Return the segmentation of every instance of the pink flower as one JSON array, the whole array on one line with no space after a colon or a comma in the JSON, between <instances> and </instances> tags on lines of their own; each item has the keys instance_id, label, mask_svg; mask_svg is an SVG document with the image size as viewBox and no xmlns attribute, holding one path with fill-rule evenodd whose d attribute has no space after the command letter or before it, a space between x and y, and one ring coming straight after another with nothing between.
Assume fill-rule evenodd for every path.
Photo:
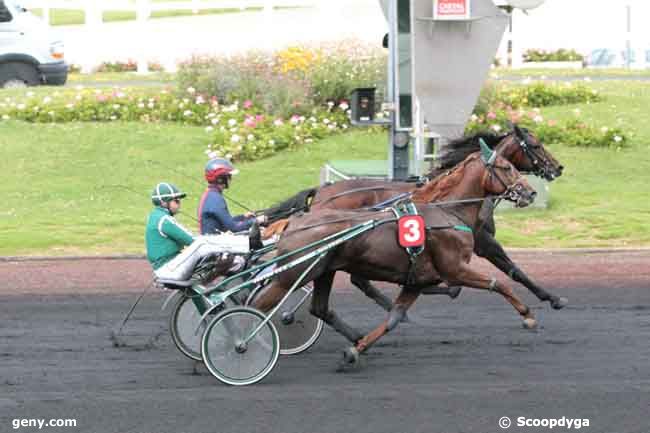
<instances>
[{"instance_id":1,"label":"pink flower","mask_svg":"<svg viewBox=\"0 0 650 433\"><path fill-rule=\"evenodd\" d=\"M256 115L255 117L255 121L259 123L259 122L263 122L264 118L264 116L262 115Z\"/></svg>"},{"instance_id":2,"label":"pink flower","mask_svg":"<svg viewBox=\"0 0 650 433\"><path fill-rule=\"evenodd\" d=\"M553 120L549 120L547 125L552 127L557 125L557 121Z\"/></svg>"},{"instance_id":3,"label":"pink flower","mask_svg":"<svg viewBox=\"0 0 650 433\"><path fill-rule=\"evenodd\" d=\"M255 120L252 116L246 116L246 117L243 123L246 127L252 128L256 127L256 123L257 124Z\"/></svg>"},{"instance_id":4,"label":"pink flower","mask_svg":"<svg viewBox=\"0 0 650 433\"><path fill-rule=\"evenodd\" d=\"M490 111L490 112L487 113L487 118L490 119L496 119L496 117L497 117L495 113Z\"/></svg>"},{"instance_id":5,"label":"pink flower","mask_svg":"<svg viewBox=\"0 0 650 433\"><path fill-rule=\"evenodd\" d=\"M281 126L285 123L284 122L281 118L276 119L274 122L273 122L275 126Z\"/></svg>"},{"instance_id":6,"label":"pink flower","mask_svg":"<svg viewBox=\"0 0 650 433\"><path fill-rule=\"evenodd\" d=\"M252 107L253 106L253 102L250 100L246 100L245 102L244 100L243 107L244 109L248 109Z\"/></svg>"},{"instance_id":7,"label":"pink flower","mask_svg":"<svg viewBox=\"0 0 650 433\"><path fill-rule=\"evenodd\" d=\"M298 115L293 115L290 120L291 124L298 124L300 121L300 116Z\"/></svg>"},{"instance_id":8,"label":"pink flower","mask_svg":"<svg viewBox=\"0 0 650 433\"><path fill-rule=\"evenodd\" d=\"M99 96L98 94L96 98L97 100L97 101L101 102L105 102L107 99L107 97L101 94L99 94Z\"/></svg>"}]
</instances>

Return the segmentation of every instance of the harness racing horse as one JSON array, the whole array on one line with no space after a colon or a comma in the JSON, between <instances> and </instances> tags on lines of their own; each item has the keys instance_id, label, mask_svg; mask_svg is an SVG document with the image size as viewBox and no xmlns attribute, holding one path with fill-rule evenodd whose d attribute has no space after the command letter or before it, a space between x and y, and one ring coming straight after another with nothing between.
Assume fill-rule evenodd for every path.
<instances>
[{"instance_id":1,"label":"harness racing horse","mask_svg":"<svg viewBox=\"0 0 650 433\"><path fill-rule=\"evenodd\" d=\"M394 222L385 223L350 240L326 253L318 264L304 262L277 275L268 290L252 303L255 308L267 312L279 302L296 279L307 271L303 282L315 282L310 312L327 323L353 343L354 347L345 352L345 362L356 363L359 354L366 350L379 338L398 325L423 288L445 281L449 283L494 291L505 297L523 318L525 327L532 328L536 325L533 313L513 292L506 282L475 271L469 265L474 246L473 234L459 228L476 225L483 199L489 194L505 195L519 206L526 206L533 201L536 194L527 182L509 162L484 146L483 153L472 154L441 180L431 182L416 191L413 198L424 204L416 205L418 212L423 217L427 227L423 252L412 261L397 240L397 228ZM367 279L385 281L403 285L388 318L376 329L365 336L342 320L328 305L334 276L337 271L354 272ZM365 210L351 211L325 209L320 211L291 217L289 225L277 244L279 254L284 254L370 219L384 220L392 217L390 210L372 211ZM454 186L458 199L470 199L461 205L456 205L452 214L437 203L425 204L438 198L440 181Z\"/></svg>"},{"instance_id":2,"label":"harness racing horse","mask_svg":"<svg viewBox=\"0 0 650 433\"><path fill-rule=\"evenodd\" d=\"M483 139L503 157L512 163L520 171L529 172L550 181L562 175L563 167L532 133L526 129L513 125L512 131L500 136L487 132L480 133L453 141L450 145L451 152L441 158L439 167L427 175L431 179L446 172L464 159L470 154L479 150L479 140ZM417 190L417 185L411 182L391 182L368 179L349 179L319 188L312 199L310 209L315 210L327 208L342 209L355 209L372 206L390 199L399 193L410 193ZM541 301L548 301L553 309L561 309L568 303L567 299L549 293L530 279L510 258L495 237L496 231L492 209L486 207L484 219L474 232L475 237L474 250L475 254L486 259L516 282L521 283ZM393 307L391 301L366 279L353 272L350 281L383 308L388 311ZM432 287L422 292L428 294L446 294L454 298L460 293L460 287ZM282 231L287 220L282 220L277 223L277 229L271 227L268 234Z\"/></svg>"}]
</instances>

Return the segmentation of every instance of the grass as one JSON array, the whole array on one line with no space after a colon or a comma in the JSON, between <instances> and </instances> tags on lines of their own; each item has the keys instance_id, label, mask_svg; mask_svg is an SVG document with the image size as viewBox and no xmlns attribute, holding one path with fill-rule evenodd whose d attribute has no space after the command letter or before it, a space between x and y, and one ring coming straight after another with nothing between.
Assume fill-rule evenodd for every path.
<instances>
[{"instance_id":1,"label":"grass","mask_svg":"<svg viewBox=\"0 0 650 433\"><path fill-rule=\"evenodd\" d=\"M247 12L252 11L261 11L262 7L248 7L243 9L239 8L202 9L195 13L191 9L151 11L151 18L162 18L203 15L208 15ZM82 10L68 9L50 9L50 25L54 26L67 25L80 25L85 23L85 12ZM102 12L103 22L131 21L136 19L136 12L129 10L120 11L118 10L112 10ZM43 9L29 9L34 15L43 16ZM156 3L163 3L169 0L152 0ZM179 0L188 2L191 0ZM275 9L286 9L284 7Z\"/></svg>"},{"instance_id":2,"label":"grass","mask_svg":"<svg viewBox=\"0 0 650 433\"><path fill-rule=\"evenodd\" d=\"M556 69L540 68L522 69L496 68L490 71L491 78L502 77L529 77L533 78L552 77L595 77L604 76L625 77L650 76L650 69L634 70L622 68L594 68L568 69Z\"/></svg>"},{"instance_id":3,"label":"grass","mask_svg":"<svg viewBox=\"0 0 650 433\"><path fill-rule=\"evenodd\" d=\"M192 220L203 187L202 170L205 159L203 152L206 137L203 129L166 124L115 123L111 124L77 123L54 125L34 125L12 121L0 123L0 171L4 174L0 192L5 199L0 214L0 255L57 255L143 252L143 231L145 218L150 209L148 194L158 180L170 180L191 194L183 204L186 214L179 217L189 228L196 229L196 222ZM591 82L607 97L605 102L543 109L544 118L560 120L576 116L574 110L579 108L584 121L597 126L619 126L631 135L630 146L622 149L572 148L552 143L549 148L565 167L565 174L551 185L551 201L549 209L505 212L497 214L498 238L510 247L599 247L650 246L650 203L647 184L650 179L650 123L647 116L650 94L647 84L636 82ZM304 188L318 184L320 167L329 159L383 159L386 153L385 134L359 130L344 136L334 137L293 152L287 152L266 160L238 165L241 171L228 195L254 209L263 208ZM231 202L233 214L244 211ZM123 184L136 192L113 186Z\"/></svg>"}]
</instances>

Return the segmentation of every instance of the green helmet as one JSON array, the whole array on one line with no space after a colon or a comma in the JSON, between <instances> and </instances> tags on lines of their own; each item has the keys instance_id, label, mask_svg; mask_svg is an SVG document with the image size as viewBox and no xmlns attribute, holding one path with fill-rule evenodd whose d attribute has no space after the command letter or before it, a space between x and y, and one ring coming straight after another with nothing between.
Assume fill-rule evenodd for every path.
<instances>
[{"instance_id":1,"label":"green helmet","mask_svg":"<svg viewBox=\"0 0 650 433\"><path fill-rule=\"evenodd\" d=\"M159 182L153 190L151 195L152 203L156 206L160 206L164 202L169 202L173 200L186 197L186 193L183 192L173 184L165 182Z\"/></svg>"}]
</instances>

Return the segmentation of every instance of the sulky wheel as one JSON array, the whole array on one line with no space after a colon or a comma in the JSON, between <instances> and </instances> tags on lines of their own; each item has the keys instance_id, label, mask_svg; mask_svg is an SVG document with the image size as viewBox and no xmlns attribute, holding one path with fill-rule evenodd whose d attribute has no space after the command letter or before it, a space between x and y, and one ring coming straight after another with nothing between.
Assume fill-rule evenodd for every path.
<instances>
[{"instance_id":1,"label":"sulky wheel","mask_svg":"<svg viewBox=\"0 0 650 433\"><path fill-rule=\"evenodd\" d=\"M254 309L246 307L237 307L225 310L215 317L208 325L203 335L201 347L203 360L210 373L226 384L239 386L252 384L261 380L272 371L278 359L280 346L279 337L274 325L270 321L265 324L247 342L245 341L265 320L265 315Z\"/></svg>"},{"instance_id":2,"label":"sulky wheel","mask_svg":"<svg viewBox=\"0 0 650 433\"><path fill-rule=\"evenodd\" d=\"M201 361L202 359L200 351L202 334L205 327L205 323L201 328L199 326L202 315L194 302L205 302L200 298L194 299L188 296L182 295L174 306L170 319L170 328L172 340L178 349L186 356L195 361ZM207 305L202 308L208 308Z\"/></svg>"},{"instance_id":3,"label":"sulky wheel","mask_svg":"<svg viewBox=\"0 0 650 433\"><path fill-rule=\"evenodd\" d=\"M195 361L201 361L201 340L203 332L212 317L224 309L236 306L241 304L240 297L244 296L237 293L224 302L223 308L216 309L212 315L206 319L206 321L200 328L199 326L202 315L210 306L202 297L197 294L188 296L183 294L174 307L169 322L172 340L179 350L186 356ZM236 280L228 284L228 288L233 287L244 280ZM201 311L198 310L201 305Z\"/></svg>"},{"instance_id":4,"label":"sulky wheel","mask_svg":"<svg viewBox=\"0 0 650 433\"><path fill-rule=\"evenodd\" d=\"M310 313L311 295L312 289L310 283L293 292L271 319L273 323L278 331L280 338L280 355L293 355L298 354L307 350L317 341L321 334L323 329L323 321L314 316ZM247 300L246 305L251 305L257 297L264 293L264 287L258 287Z\"/></svg>"}]
</instances>

